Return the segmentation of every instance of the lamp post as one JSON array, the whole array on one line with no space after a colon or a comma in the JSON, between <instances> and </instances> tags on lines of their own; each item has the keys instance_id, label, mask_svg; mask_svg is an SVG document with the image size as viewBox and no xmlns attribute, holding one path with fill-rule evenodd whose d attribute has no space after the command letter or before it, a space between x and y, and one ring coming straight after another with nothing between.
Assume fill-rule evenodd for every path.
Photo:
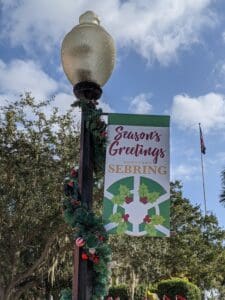
<instances>
[{"instance_id":1,"label":"lamp post","mask_svg":"<svg viewBox=\"0 0 225 300\"><path fill-rule=\"evenodd\" d=\"M75 26L65 37L62 44L61 55L62 63L65 74L73 86L73 90L75 95L81 103L85 103L85 105L81 105L81 124L80 147L79 178L79 183L82 203L90 210L92 209L93 172L93 146L91 143L91 133L86 125L88 114L88 107L95 107L95 103L101 96L102 92L101 88L109 78L113 70L115 59L115 46L112 38L101 25L98 18L93 11L88 11L79 17L79 25ZM92 271L87 261L82 261L79 249L74 242L74 260L73 283L73 291L72 300L87 300L91 299L92 280Z\"/></svg>"}]
</instances>

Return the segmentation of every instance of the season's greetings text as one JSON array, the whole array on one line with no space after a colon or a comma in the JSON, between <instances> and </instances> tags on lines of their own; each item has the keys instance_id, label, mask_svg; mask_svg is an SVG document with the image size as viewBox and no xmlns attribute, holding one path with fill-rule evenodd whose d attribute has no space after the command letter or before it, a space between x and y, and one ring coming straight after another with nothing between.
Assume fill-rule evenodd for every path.
<instances>
[{"instance_id":1,"label":"season's greetings text","mask_svg":"<svg viewBox=\"0 0 225 300\"><path fill-rule=\"evenodd\" d=\"M143 156L149 156L153 158L153 163L157 163L159 158L164 158L166 154L166 150L161 147L153 146L147 147L142 144L142 141L150 141L158 143L161 141L161 134L155 130L154 131L144 132L130 131L124 130L124 126L117 126L115 129L115 135L113 140L109 146L109 155L113 156L120 155L125 155L138 157ZM121 142L125 139L133 140L132 146L121 146Z\"/></svg>"}]
</instances>

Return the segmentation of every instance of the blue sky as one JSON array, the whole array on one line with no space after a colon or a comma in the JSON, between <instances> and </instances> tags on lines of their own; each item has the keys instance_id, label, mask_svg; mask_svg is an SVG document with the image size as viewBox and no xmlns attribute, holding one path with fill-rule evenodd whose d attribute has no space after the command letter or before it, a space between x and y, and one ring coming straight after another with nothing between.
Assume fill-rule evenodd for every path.
<instances>
[{"instance_id":1,"label":"blue sky","mask_svg":"<svg viewBox=\"0 0 225 300\"><path fill-rule=\"evenodd\" d=\"M38 99L45 99L55 96L55 104L63 113L73 101L72 89L63 72L60 61L60 51L62 39L69 30L78 23L79 15L88 10L94 10L100 18L102 24L115 40L117 48L117 62L114 72L105 86L101 104L105 111L111 111L121 113L134 113L167 114L171 115L171 180L177 179L182 180L184 195L195 204L200 204L203 210L203 197L201 175L198 123L201 122L207 151L204 159L207 203L208 209L218 217L220 226L225 227L225 208L219 202L219 195L221 191L221 183L220 174L225 165L225 15L225 2L221 0L132 0L128 1L110 0L105 1L101 0L90 1L84 0L0 0L0 105L7 99L15 100L22 92L29 91Z\"/></svg>"}]
</instances>

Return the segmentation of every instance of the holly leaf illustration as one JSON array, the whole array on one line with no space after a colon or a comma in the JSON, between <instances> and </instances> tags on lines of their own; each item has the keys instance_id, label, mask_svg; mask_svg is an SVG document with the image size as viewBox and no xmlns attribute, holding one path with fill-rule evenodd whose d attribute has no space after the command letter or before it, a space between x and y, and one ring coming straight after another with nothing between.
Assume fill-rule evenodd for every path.
<instances>
[{"instance_id":1,"label":"holly leaf illustration","mask_svg":"<svg viewBox=\"0 0 225 300\"><path fill-rule=\"evenodd\" d=\"M146 224L145 227L145 231L146 231L148 235L152 236L156 236L156 232L157 234L155 227L154 228L153 224Z\"/></svg>"},{"instance_id":2,"label":"holly leaf illustration","mask_svg":"<svg viewBox=\"0 0 225 300\"><path fill-rule=\"evenodd\" d=\"M124 197L127 196L129 196L130 192L130 191L127 186L123 185L120 185L119 190L120 195Z\"/></svg>"},{"instance_id":3,"label":"holly leaf illustration","mask_svg":"<svg viewBox=\"0 0 225 300\"><path fill-rule=\"evenodd\" d=\"M113 195L112 201L114 204L121 205L124 203L124 197L120 195L115 195L114 197Z\"/></svg>"},{"instance_id":4,"label":"holly leaf illustration","mask_svg":"<svg viewBox=\"0 0 225 300\"><path fill-rule=\"evenodd\" d=\"M117 227L117 234L121 235L124 234L128 227L126 223L124 222L123 222L119 223L119 225Z\"/></svg>"},{"instance_id":5,"label":"holly leaf illustration","mask_svg":"<svg viewBox=\"0 0 225 300\"><path fill-rule=\"evenodd\" d=\"M109 219L110 221L116 223L120 223L122 219L122 214L120 213L116 213L112 215L109 217Z\"/></svg>"},{"instance_id":6,"label":"holly leaf illustration","mask_svg":"<svg viewBox=\"0 0 225 300\"><path fill-rule=\"evenodd\" d=\"M157 192L150 192L152 193L148 193L147 197L149 202L154 203L158 198L160 194Z\"/></svg>"},{"instance_id":7,"label":"holly leaf illustration","mask_svg":"<svg viewBox=\"0 0 225 300\"><path fill-rule=\"evenodd\" d=\"M142 183L139 188L139 195L140 197L144 197L148 196L148 189L147 185L146 185L143 183Z\"/></svg>"},{"instance_id":8,"label":"holly leaf illustration","mask_svg":"<svg viewBox=\"0 0 225 300\"><path fill-rule=\"evenodd\" d=\"M162 216L158 215L153 215L155 216L152 216L151 224L154 225L158 225L163 224L163 223L165 220Z\"/></svg>"}]
</instances>

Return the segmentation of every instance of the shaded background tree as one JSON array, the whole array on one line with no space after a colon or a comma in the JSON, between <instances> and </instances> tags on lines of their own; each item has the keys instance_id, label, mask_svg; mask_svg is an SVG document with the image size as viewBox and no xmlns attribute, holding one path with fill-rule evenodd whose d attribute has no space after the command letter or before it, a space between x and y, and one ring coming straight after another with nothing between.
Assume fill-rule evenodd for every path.
<instances>
[{"instance_id":1,"label":"shaded background tree","mask_svg":"<svg viewBox=\"0 0 225 300\"><path fill-rule=\"evenodd\" d=\"M49 106L50 101L37 103L28 93L18 101L0 108L0 193L1 197L0 206L0 224L0 299L31 299L41 295L48 299L48 294L51 289L51 283L56 275L57 283L69 280L71 274L70 265L72 260L71 255L71 242L69 238L70 230L65 224L61 215L62 183L65 175L68 171L69 166L75 163L79 152L79 139L71 111L64 115L59 115L58 110Z\"/></svg>"},{"instance_id":2,"label":"shaded background tree","mask_svg":"<svg viewBox=\"0 0 225 300\"><path fill-rule=\"evenodd\" d=\"M35 299L39 298L49 299L51 294L58 300L60 290L70 285L71 278L72 248L73 235L69 227L65 224L61 214L61 204L63 195L62 188L63 179L72 165L77 163L79 152L79 135L71 111L61 117L56 109L50 109L49 102L38 103L27 93L17 101L0 109L0 221L0 299L8 300L15 299ZM144 237L138 238L127 236L111 236L110 241L112 252L112 283L128 283L133 296L138 284L148 285L173 276L180 277L186 277L202 289L218 288L223 292L225 273L224 269L225 257L224 240L225 236L224 231L218 225L216 217L212 215L204 217L201 212L199 206L191 204L189 200L184 198L182 194L182 187L179 182L171 183L171 218L172 236L168 238L156 238ZM102 185L100 178L96 183L95 194L95 209L101 214Z\"/></svg>"},{"instance_id":3,"label":"shaded background tree","mask_svg":"<svg viewBox=\"0 0 225 300\"><path fill-rule=\"evenodd\" d=\"M171 183L171 198L172 202L171 221L172 232L176 233L169 239L169 249L167 261L167 267L170 271L170 276L179 277L185 276L203 290L213 288L218 284L222 284L221 275L218 271L221 263L224 262L225 254L224 242L225 236L225 231L219 227L217 218L211 214L204 216L201 211L199 206L191 204L189 200L183 197L182 192L182 185L178 182Z\"/></svg>"},{"instance_id":4,"label":"shaded background tree","mask_svg":"<svg viewBox=\"0 0 225 300\"><path fill-rule=\"evenodd\" d=\"M223 282L223 273L222 269L225 261L225 249L224 245L225 231L218 226L218 222L215 216L211 215L203 216L199 206L191 204L189 200L183 197L182 192L182 185L177 181L171 184L171 238L165 238L145 237L137 238L126 236L111 236L111 242L113 257L113 274L116 279L111 283L127 283L131 288L132 296L138 284L143 284L147 286L155 283L163 279L174 277L183 277L187 278L198 286L203 290L207 289L218 288L222 290Z\"/></svg>"}]
</instances>

